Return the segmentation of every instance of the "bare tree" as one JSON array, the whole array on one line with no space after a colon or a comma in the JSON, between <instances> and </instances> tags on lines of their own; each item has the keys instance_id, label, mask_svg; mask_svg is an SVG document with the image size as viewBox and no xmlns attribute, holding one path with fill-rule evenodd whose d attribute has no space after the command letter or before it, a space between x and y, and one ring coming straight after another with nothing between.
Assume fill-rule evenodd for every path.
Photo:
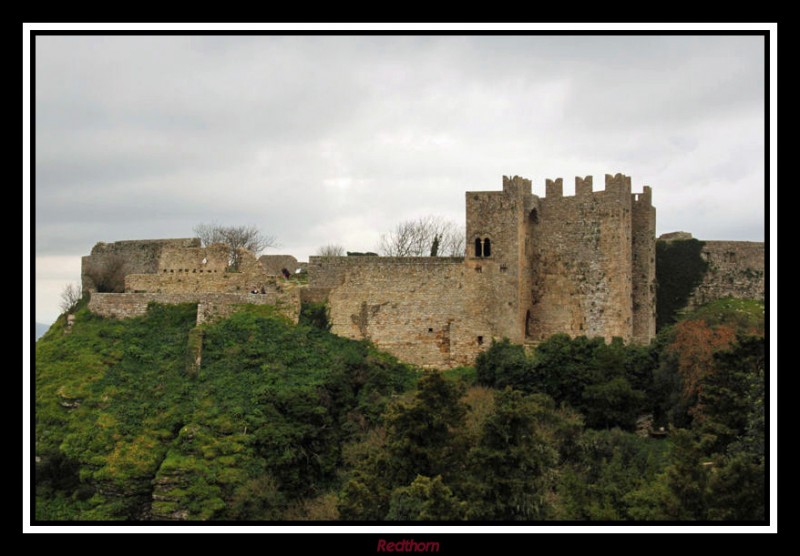
<instances>
[{"instance_id":1,"label":"bare tree","mask_svg":"<svg viewBox=\"0 0 800 556\"><path fill-rule=\"evenodd\" d=\"M231 269L237 270L240 262L240 256L239 249L246 249L257 256L260 252L277 244L275 236L263 235L255 225L243 226L222 226L215 223L209 224L200 224L194 227L193 231L201 240L203 245L207 246L217 243L221 243L227 246L229 250L229 265Z\"/></svg>"},{"instance_id":2,"label":"bare tree","mask_svg":"<svg viewBox=\"0 0 800 556\"><path fill-rule=\"evenodd\" d=\"M465 233L463 228L453 222L434 216L428 216L414 220L410 220L399 223L391 233L381 235L378 249L382 255L399 257L420 256L463 256L465 251Z\"/></svg>"},{"instance_id":3,"label":"bare tree","mask_svg":"<svg viewBox=\"0 0 800 556\"><path fill-rule=\"evenodd\" d=\"M332 257L345 256L345 252L344 248L340 245L336 244L328 244L318 249L316 255L323 257Z\"/></svg>"},{"instance_id":4,"label":"bare tree","mask_svg":"<svg viewBox=\"0 0 800 556\"><path fill-rule=\"evenodd\" d=\"M93 257L87 268L85 269L85 273L94 285L95 290L100 293L123 293L125 289L125 278L127 271L127 267L125 258L118 254L111 254L100 258Z\"/></svg>"},{"instance_id":5,"label":"bare tree","mask_svg":"<svg viewBox=\"0 0 800 556\"><path fill-rule=\"evenodd\" d=\"M70 313L75 309L82 297L81 287L73 283L65 285L65 286L61 293L61 298L60 307L63 313Z\"/></svg>"}]
</instances>

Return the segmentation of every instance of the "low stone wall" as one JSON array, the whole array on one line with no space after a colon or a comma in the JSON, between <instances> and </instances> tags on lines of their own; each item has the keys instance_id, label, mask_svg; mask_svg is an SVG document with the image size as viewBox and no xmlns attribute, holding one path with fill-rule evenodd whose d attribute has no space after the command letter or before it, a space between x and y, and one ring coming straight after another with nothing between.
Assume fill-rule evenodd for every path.
<instances>
[{"instance_id":1,"label":"low stone wall","mask_svg":"<svg viewBox=\"0 0 800 556\"><path fill-rule=\"evenodd\" d=\"M234 312L237 306L245 304L262 305L274 305L294 323L298 322L300 307L299 293L296 289L291 291L271 292L266 294L206 293L96 293L92 294L88 307L90 311L103 317L126 318L140 316L146 313L148 304L152 302L167 304L198 303L197 325L228 316Z\"/></svg>"},{"instance_id":2,"label":"low stone wall","mask_svg":"<svg viewBox=\"0 0 800 556\"><path fill-rule=\"evenodd\" d=\"M264 274L210 271L202 272L185 272L181 268L177 272L173 272L158 274L131 274L126 276L125 283L126 293L190 293L194 294L207 293L246 293L255 288L260 291L262 287L269 292L276 289L276 278Z\"/></svg>"}]
</instances>

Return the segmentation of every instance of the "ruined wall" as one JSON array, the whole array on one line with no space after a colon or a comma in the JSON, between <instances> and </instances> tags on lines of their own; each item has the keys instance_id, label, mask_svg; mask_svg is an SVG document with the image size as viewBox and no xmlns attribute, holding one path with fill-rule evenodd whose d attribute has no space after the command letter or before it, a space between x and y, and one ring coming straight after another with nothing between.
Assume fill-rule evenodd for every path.
<instances>
[{"instance_id":1,"label":"ruined wall","mask_svg":"<svg viewBox=\"0 0 800 556\"><path fill-rule=\"evenodd\" d=\"M163 248L158 263L156 273L163 274L178 272L198 272L202 273L225 272L229 262L229 248L223 244L216 244L206 247L177 247L168 246Z\"/></svg>"},{"instance_id":2,"label":"ruined wall","mask_svg":"<svg viewBox=\"0 0 800 556\"><path fill-rule=\"evenodd\" d=\"M558 332L572 335L601 336L607 339L618 336L628 341L633 335L632 286L632 203L630 178L621 174L614 176L606 175L605 191L592 192L592 177L576 178L575 196L564 197L560 180L548 181L546 196L539 201L538 222L533 239L533 263L531 268L530 317L527 328L530 340L538 341Z\"/></svg>"},{"instance_id":3,"label":"ruined wall","mask_svg":"<svg viewBox=\"0 0 800 556\"><path fill-rule=\"evenodd\" d=\"M96 291L96 286L87 272L92 264L101 266L112 257L118 256L125 259L125 269L127 273L145 274L157 272L163 249L195 248L200 246L200 238L180 238L178 239L166 239L119 241L111 243L98 242L93 248L90 255L82 257L82 271L81 275L83 291Z\"/></svg>"},{"instance_id":4,"label":"ruined wall","mask_svg":"<svg viewBox=\"0 0 800 556\"><path fill-rule=\"evenodd\" d=\"M709 264L701 284L696 287L689 297L688 308L694 308L705 303L728 296L736 298L764 299L765 291L765 271L764 242L731 241L705 241L700 255Z\"/></svg>"},{"instance_id":5,"label":"ruined wall","mask_svg":"<svg viewBox=\"0 0 800 556\"><path fill-rule=\"evenodd\" d=\"M301 265L293 255L264 255L257 259L267 274L276 276L282 274L282 269L286 268L291 274L295 274L301 267Z\"/></svg>"},{"instance_id":6,"label":"ruined wall","mask_svg":"<svg viewBox=\"0 0 800 556\"><path fill-rule=\"evenodd\" d=\"M198 303L197 325L230 315L242 304L275 305L280 311L294 322L298 321L300 306L298 290L287 291L274 291L267 294L193 293L92 293L88 308L94 313L105 317L126 318L144 315L150 302L167 304L190 303Z\"/></svg>"},{"instance_id":7,"label":"ruined wall","mask_svg":"<svg viewBox=\"0 0 800 556\"><path fill-rule=\"evenodd\" d=\"M178 249L164 248L157 265L157 271L152 274L128 274L125 279L125 291L131 293L198 293L202 292L223 293L246 293L255 288L269 290L276 289L276 277L267 275L252 253L242 250L240 254L239 270L235 272L227 272L228 252L225 246L218 244L203 248L199 247Z\"/></svg>"},{"instance_id":8,"label":"ruined wall","mask_svg":"<svg viewBox=\"0 0 800 556\"><path fill-rule=\"evenodd\" d=\"M445 368L473 362L478 352L486 347L478 344L477 336L483 334L488 338L489 330L485 324L468 319L464 311L464 277L465 269L462 258L438 257L399 258L381 257L341 257L331 258L311 257L309 263L309 287L313 289L319 284L331 286L328 299L333 333L349 338L370 340L378 346L404 361L427 367Z\"/></svg>"}]
</instances>

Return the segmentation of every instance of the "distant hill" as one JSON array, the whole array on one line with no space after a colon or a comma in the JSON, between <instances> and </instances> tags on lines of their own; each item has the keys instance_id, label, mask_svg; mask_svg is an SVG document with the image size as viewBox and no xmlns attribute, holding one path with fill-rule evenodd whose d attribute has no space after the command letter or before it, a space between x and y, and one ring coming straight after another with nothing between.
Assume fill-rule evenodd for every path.
<instances>
[{"instance_id":1,"label":"distant hill","mask_svg":"<svg viewBox=\"0 0 800 556\"><path fill-rule=\"evenodd\" d=\"M35 339L37 340L43 336L47 331L50 327L50 325L37 322L34 324L36 325L35 334Z\"/></svg>"}]
</instances>

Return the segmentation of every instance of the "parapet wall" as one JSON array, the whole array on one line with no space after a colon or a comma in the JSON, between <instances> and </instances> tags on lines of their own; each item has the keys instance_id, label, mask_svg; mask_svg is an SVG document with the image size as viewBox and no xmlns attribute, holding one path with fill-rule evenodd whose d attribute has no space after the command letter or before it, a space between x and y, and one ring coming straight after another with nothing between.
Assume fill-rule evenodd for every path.
<instances>
[{"instance_id":1,"label":"parapet wall","mask_svg":"<svg viewBox=\"0 0 800 556\"><path fill-rule=\"evenodd\" d=\"M757 299L763 300L765 295L765 266L764 243L760 242L734 241L706 241L700 254L709 265L700 285L691 293L687 306L691 308L725 297Z\"/></svg>"},{"instance_id":2,"label":"parapet wall","mask_svg":"<svg viewBox=\"0 0 800 556\"><path fill-rule=\"evenodd\" d=\"M349 270L362 267L375 268L387 267L397 272L402 272L401 266L423 266L434 267L442 265L463 264L464 257L391 257L357 256L325 257L311 256L307 267L309 288L331 288L342 284L345 276Z\"/></svg>"},{"instance_id":3,"label":"parapet wall","mask_svg":"<svg viewBox=\"0 0 800 556\"><path fill-rule=\"evenodd\" d=\"M593 176L582 177L578 176L575 177L575 196L566 196L566 198L577 197L615 195L620 198L623 199L632 194L631 185L631 177L620 173L614 175L608 174L605 175L605 185L603 190L594 191L593 186ZM563 178L558 178L554 179L546 179L545 184L545 199L557 199L565 197L563 194ZM644 200L650 201L649 187L641 194L634 194Z\"/></svg>"},{"instance_id":4,"label":"parapet wall","mask_svg":"<svg viewBox=\"0 0 800 556\"><path fill-rule=\"evenodd\" d=\"M165 304L198 303L197 325L231 315L238 306L245 304L266 305L275 305L279 311L296 323L299 317L300 306L298 290L287 291L261 294L204 293L200 294L182 293L93 293L88 306L90 311L101 316L116 318L128 318L145 315L149 303L153 302Z\"/></svg>"}]
</instances>

